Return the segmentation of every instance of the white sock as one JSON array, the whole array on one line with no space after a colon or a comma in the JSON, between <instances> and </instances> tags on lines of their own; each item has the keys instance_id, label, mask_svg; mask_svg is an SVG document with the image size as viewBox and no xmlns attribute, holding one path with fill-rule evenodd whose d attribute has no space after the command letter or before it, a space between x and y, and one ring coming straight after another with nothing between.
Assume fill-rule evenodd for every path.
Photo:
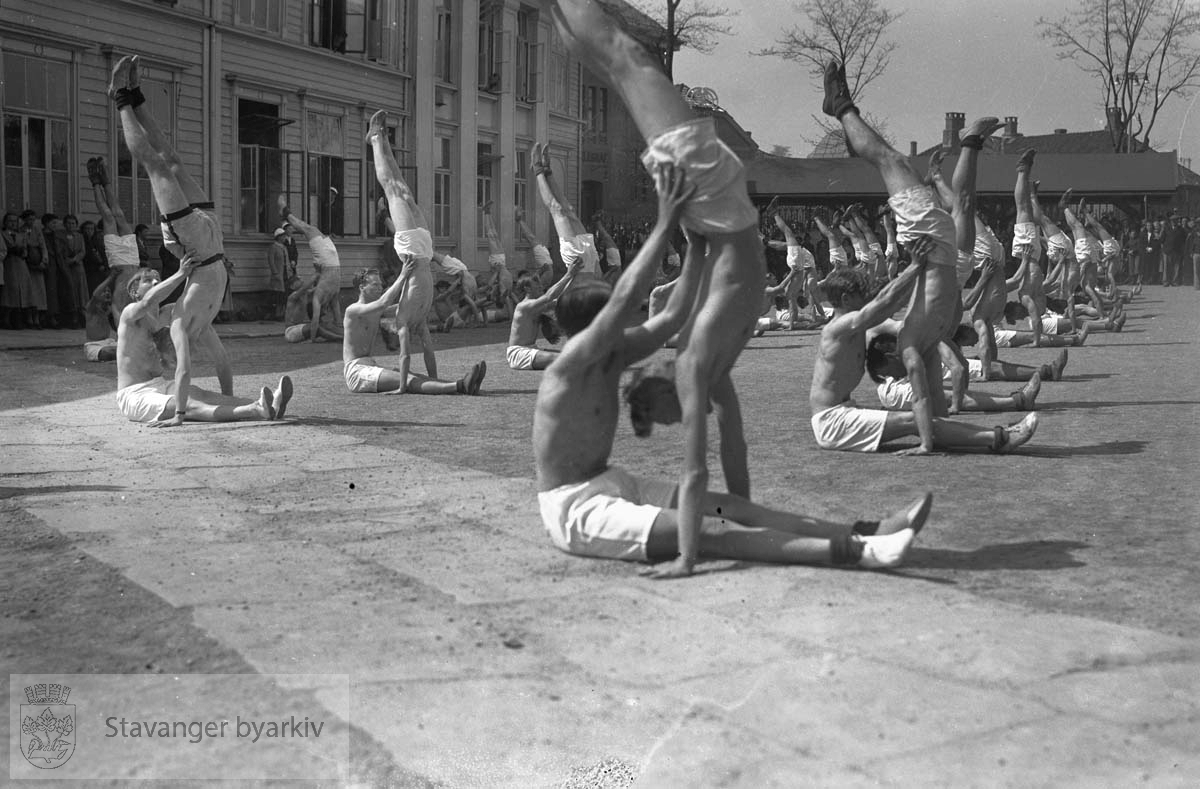
<instances>
[{"instance_id":1,"label":"white sock","mask_svg":"<svg viewBox=\"0 0 1200 789\"><path fill-rule=\"evenodd\" d=\"M915 533L912 528L907 528L888 535L862 537L863 549L862 557L858 560L858 566L870 569L886 568L898 566L903 560L915 537Z\"/></svg>"}]
</instances>

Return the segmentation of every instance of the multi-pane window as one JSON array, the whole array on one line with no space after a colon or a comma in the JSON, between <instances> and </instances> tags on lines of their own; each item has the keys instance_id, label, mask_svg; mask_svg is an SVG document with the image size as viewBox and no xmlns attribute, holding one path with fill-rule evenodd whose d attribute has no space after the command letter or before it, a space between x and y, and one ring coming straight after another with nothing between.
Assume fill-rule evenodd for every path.
<instances>
[{"instance_id":1,"label":"multi-pane window","mask_svg":"<svg viewBox=\"0 0 1200 789\"><path fill-rule=\"evenodd\" d=\"M523 6L517 13L516 22L516 47L515 96L518 101L533 102L538 99L537 67L538 63L537 26L537 12Z\"/></svg>"},{"instance_id":2,"label":"multi-pane window","mask_svg":"<svg viewBox=\"0 0 1200 789\"><path fill-rule=\"evenodd\" d=\"M306 221L330 235L343 235L347 226L356 228L360 195L348 193L344 155L343 117L309 111L306 118L307 134L306 157L307 170L305 203Z\"/></svg>"},{"instance_id":3,"label":"multi-pane window","mask_svg":"<svg viewBox=\"0 0 1200 789\"><path fill-rule=\"evenodd\" d=\"M69 202L71 134L69 86L69 67L67 63L13 53L5 53L3 58L4 80L3 140L4 204L6 209L18 211L31 208L41 214L49 211L64 212L70 210Z\"/></svg>"},{"instance_id":4,"label":"multi-pane window","mask_svg":"<svg viewBox=\"0 0 1200 789\"><path fill-rule=\"evenodd\" d=\"M494 147L492 143L480 141L477 145L477 175L476 179L477 189L476 202L481 208L493 202L495 175L495 166L499 157L494 154ZM484 224L480 215L477 227L480 237L484 236Z\"/></svg>"},{"instance_id":5,"label":"multi-pane window","mask_svg":"<svg viewBox=\"0 0 1200 789\"><path fill-rule=\"evenodd\" d=\"M386 136L394 157L400 169L402 177L414 193L418 191L417 176L417 168L413 165L408 118L404 116L389 116L389 124L386 131ZM368 158L368 193L374 216L368 234L375 236L385 236L389 235L386 225L382 220L387 214L386 195L375 174L373 147L366 147Z\"/></svg>"},{"instance_id":6,"label":"multi-pane window","mask_svg":"<svg viewBox=\"0 0 1200 789\"><path fill-rule=\"evenodd\" d=\"M455 49L453 39L454 27L452 10L447 0L441 0L436 8L435 33L435 77L440 81L452 84L456 82L456 70L454 66Z\"/></svg>"},{"instance_id":7,"label":"multi-pane window","mask_svg":"<svg viewBox=\"0 0 1200 789\"><path fill-rule=\"evenodd\" d=\"M282 28L282 18L283 0L236 0L236 19L238 24L244 26L272 33L280 33Z\"/></svg>"},{"instance_id":8,"label":"multi-pane window","mask_svg":"<svg viewBox=\"0 0 1200 789\"><path fill-rule=\"evenodd\" d=\"M451 236L453 228L452 218L453 198L453 164L454 142L451 136L438 136L435 140L433 219L433 235L442 238Z\"/></svg>"},{"instance_id":9,"label":"multi-pane window","mask_svg":"<svg viewBox=\"0 0 1200 789\"><path fill-rule=\"evenodd\" d=\"M362 54L369 60L406 69L409 55L410 0L311 0L310 43L315 46L341 53ZM251 0L238 0L239 4L247 3ZM266 0L252 0L260 3Z\"/></svg>"},{"instance_id":10,"label":"multi-pane window","mask_svg":"<svg viewBox=\"0 0 1200 789\"><path fill-rule=\"evenodd\" d=\"M501 78L503 45L502 34L502 21L503 3L485 0L480 4L479 19L479 45L477 75L478 89L498 94L501 89Z\"/></svg>"},{"instance_id":11,"label":"multi-pane window","mask_svg":"<svg viewBox=\"0 0 1200 789\"><path fill-rule=\"evenodd\" d=\"M551 42L548 66L549 84L548 97L551 109L558 112L565 113L571 113L570 98L570 61L569 54L561 37L555 28L551 28Z\"/></svg>"},{"instance_id":12,"label":"multi-pane window","mask_svg":"<svg viewBox=\"0 0 1200 789\"><path fill-rule=\"evenodd\" d=\"M299 188L293 175L296 152L283 150L280 143L280 128L291 121L279 118L279 105L245 99L238 99L239 196L239 228L245 232L271 232L280 222L276 201L281 194L299 209Z\"/></svg>"},{"instance_id":13,"label":"multi-pane window","mask_svg":"<svg viewBox=\"0 0 1200 789\"><path fill-rule=\"evenodd\" d=\"M514 205L527 212L531 209L528 202L529 194L528 179L530 171L530 165L528 145L518 141L514 162Z\"/></svg>"},{"instance_id":14,"label":"multi-pane window","mask_svg":"<svg viewBox=\"0 0 1200 789\"><path fill-rule=\"evenodd\" d=\"M594 142L603 143L607 141L608 121L608 88L592 85L584 87L583 96L583 119L585 123L585 137Z\"/></svg>"}]
</instances>

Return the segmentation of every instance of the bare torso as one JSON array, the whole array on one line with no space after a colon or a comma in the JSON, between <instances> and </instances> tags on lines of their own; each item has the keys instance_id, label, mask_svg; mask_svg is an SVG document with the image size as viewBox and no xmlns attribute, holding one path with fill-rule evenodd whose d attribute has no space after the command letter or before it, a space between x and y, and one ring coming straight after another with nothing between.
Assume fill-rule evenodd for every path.
<instances>
[{"instance_id":1,"label":"bare torso","mask_svg":"<svg viewBox=\"0 0 1200 789\"><path fill-rule=\"evenodd\" d=\"M538 326L537 321L538 314L532 309L533 299L524 299L513 308L513 312L508 345L513 346L533 347L536 343Z\"/></svg>"},{"instance_id":2,"label":"bare torso","mask_svg":"<svg viewBox=\"0 0 1200 789\"><path fill-rule=\"evenodd\" d=\"M370 308L360 303L350 304L345 310L343 321L343 361L348 362L360 358L373 356L373 348L376 338L380 336L379 320L384 311L384 307Z\"/></svg>"},{"instance_id":3,"label":"bare torso","mask_svg":"<svg viewBox=\"0 0 1200 789\"><path fill-rule=\"evenodd\" d=\"M851 329L855 313L849 313L834 319L822 330L810 393L810 409L815 413L846 402L861 380L865 369L866 332Z\"/></svg>"},{"instance_id":4,"label":"bare torso","mask_svg":"<svg viewBox=\"0 0 1200 789\"><path fill-rule=\"evenodd\" d=\"M533 422L533 443L539 490L546 491L562 485L585 481L604 471L608 466L619 415L618 381L624 366L620 351L612 350L602 362L586 363L571 358L569 340L559 360L545 371L538 393Z\"/></svg>"},{"instance_id":5,"label":"bare torso","mask_svg":"<svg viewBox=\"0 0 1200 789\"><path fill-rule=\"evenodd\" d=\"M154 333L163 327L157 318L148 314L140 318L134 318L138 304L132 304L123 309L118 328L117 355L118 389L162 377L163 369L160 355L154 339Z\"/></svg>"}]
</instances>

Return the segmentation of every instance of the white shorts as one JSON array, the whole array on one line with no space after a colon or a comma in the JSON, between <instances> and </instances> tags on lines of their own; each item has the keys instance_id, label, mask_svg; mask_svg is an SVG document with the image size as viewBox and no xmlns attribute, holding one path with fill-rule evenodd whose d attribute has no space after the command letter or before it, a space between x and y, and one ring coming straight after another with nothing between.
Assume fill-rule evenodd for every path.
<instances>
[{"instance_id":1,"label":"white shorts","mask_svg":"<svg viewBox=\"0 0 1200 789\"><path fill-rule=\"evenodd\" d=\"M101 361L100 357L102 352L112 348L114 354L117 347L117 340L110 338L105 339L94 341L84 343L85 357L88 361L96 362Z\"/></svg>"},{"instance_id":2,"label":"white shorts","mask_svg":"<svg viewBox=\"0 0 1200 789\"><path fill-rule=\"evenodd\" d=\"M1005 256L1003 246L996 237L990 227L977 218L976 223L976 237L974 245L974 255L977 265L982 265L983 259L991 257L1001 268L1005 262Z\"/></svg>"},{"instance_id":3,"label":"white shorts","mask_svg":"<svg viewBox=\"0 0 1200 789\"><path fill-rule=\"evenodd\" d=\"M104 234L103 241L109 267L127 266L138 267L140 263L135 234L119 236L113 234Z\"/></svg>"},{"instance_id":4,"label":"white shorts","mask_svg":"<svg viewBox=\"0 0 1200 789\"><path fill-rule=\"evenodd\" d=\"M174 412L174 381L159 377L159 378L125 387L116 393L117 404L122 414L131 421L143 423L170 417Z\"/></svg>"},{"instance_id":5,"label":"white shorts","mask_svg":"<svg viewBox=\"0 0 1200 789\"><path fill-rule=\"evenodd\" d=\"M867 265L873 262L873 258L865 242L856 239L852 239L852 245L854 249L856 259L860 264Z\"/></svg>"},{"instance_id":6,"label":"white shorts","mask_svg":"<svg viewBox=\"0 0 1200 789\"><path fill-rule=\"evenodd\" d=\"M877 393L881 404L885 409L893 411L911 410L913 398L911 385L907 378L899 379L887 377L884 383L877 384Z\"/></svg>"},{"instance_id":7,"label":"white shorts","mask_svg":"<svg viewBox=\"0 0 1200 789\"><path fill-rule=\"evenodd\" d=\"M1041 317L1041 325L1042 333L1049 335L1055 335L1059 333L1059 321L1063 316L1048 311Z\"/></svg>"},{"instance_id":8,"label":"white shorts","mask_svg":"<svg viewBox=\"0 0 1200 789\"><path fill-rule=\"evenodd\" d=\"M324 235L309 239L309 245L314 257L314 266L324 275L325 269L340 269L340 259L334 243L330 237Z\"/></svg>"},{"instance_id":9,"label":"white shorts","mask_svg":"<svg viewBox=\"0 0 1200 789\"><path fill-rule=\"evenodd\" d=\"M536 268L540 270L548 266L553 267L553 261L547 247L541 244L537 244L532 247L532 255Z\"/></svg>"},{"instance_id":10,"label":"white shorts","mask_svg":"<svg viewBox=\"0 0 1200 789\"><path fill-rule=\"evenodd\" d=\"M488 264L491 266L506 266L506 257L505 253L491 253L488 257Z\"/></svg>"},{"instance_id":11,"label":"white shorts","mask_svg":"<svg viewBox=\"0 0 1200 789\"><path fill-rule=\"evenodd\" d=\"M1075 242L1074 247L1075 258L1081 265L1092 261L1093 257L1093 246L1090 238L1085 235L1081 235Z\"/></svg>"},{"instance_id":12,"label":"white shorts","mask_svg":"<svg viewBox=\"0 0 1200 789\"><path fill-rule=\"evenodd\" d=\"M843 245L830 245L829 258L831 266L845 266L849 262Z\"/></svg>"},{"instance_id":13,"label":"white shorts","mask_svg":"<svg viewBox=\"0 0 1200 789\"><path fill-rule=\"evenodd\" d=\"M983 364L981 359L968 358L967 360L969 381L982 381L982 376ZM943 381L947 383L952 383L952 375L951 370L947 367L943 366Z\"/></svg>"},{"instance_id":14,"label":"white shorts","mask_svg":"<svg viewBox=\"0 0 1200 789\"><path fill-rule=\"evenodd\" d=\"M344 379L349 390L354 393L378 393L378 379L385 369L378 366L372 357L360 357L344 364Z\"/></svg>"},{"instance_id":15,"label":"white shorts","mask_svg":"<svg viewBox=\"0 0 1200 789\"><path fill-rule=\"evenodd\" d=\"M796 270L804 269L808 270L815 269L815 259L811 252L799 245L789 245L787 249L787 264L791 269Z\"/></svg>"},{"instance_id":16,"label":"white shorts","mask_svg":"<svg viewBox=\"0 0 1200 789\"><path fill-rule=\"evenodd\" d=\"M929 235L934 243L933 251L929 255L928 262L933 265L955 266L957 255L954 224L950 214L936 203L933 196L932 187L925 185L915 185L889 197L889 203L896 218L898 240L905 245L910 244L921 235Z\"/></svg>"},{"instance_id":17,"label":"white shorts","mask_svg":"<svg viewBox=\"0 0 1200 789\"><path fill-rule=\"evenodd\" d=\"M702 117L689 120L663 132L648 142L648 148L641 158L648 172L655 163L668 162L677 165L685 171L688 184L694 190L684 209L681 224L701 234L729 234L757 226L760 216L749 199L743 163L717 135L713 117Z\"/></svg>"},{"instance_id":18,"label":"white shorts","mask_svg":"<svg viewBox=\"0 0 1200 789\"><path fill-rule=\"evenodd\" d=\"M576 555L637 561L646 561L646 546L653 523L662 509L670 507L674 500L677 485L635 477L619 467L612 467L587 481L565 485L537 494L543 524L555 546L564 551Z\"/></svg>"},{"instance_id":19,"label":"white shorts","mask_svg":"<svg viewBox=\"0 0 1200 789\"><path fill-rule=\"evenodd\" d=\"M506 357L510 368L516 370L529 370L533 369L533 365L538 349L534 347L514 345L507 346Z\"/></svg>"},{"instance_id":20,"label":"white shorts","mask_svg":"<svg viewBox=\"0 0 1200 789\"><path fill-rule=\"evenodd\" d=\"M290 343L298 343L304 341L304 330L308 324L296 324L286 328L284 332L285 339Z\"/></svg>"},{"instance_id":21,"label":"white shorts","mask_svg":"<svg viewBox=\"0 0 1200 789\"><path fill-rule=\"evenodd\" d=\"M1041 245L1037 225L1031 222L1014 224L1014 234L1011 249L1014 257L1020 258L1024 255L1027 248L1035 260L1041 256Z\"/></svg>"},{"instance_id":22,"label":"white shorts","mask_svg":"<svg viewBox=\"0 0 1200 789\"><path fill-rule=\"evenodd\" d=\"M615 270L621 270L622 264L620 253L616 248L609 246L605 250L606 265L610 271Z\"/></svg>"},{"instance_id":23,"label":"white shorts","mask_svg":"<svg viewBox=\"0 0 1200 789\"><path fill-rule=\"evenodd\" d=\"M972 253L960 250L956 251L956 278L959 288L963 288L974 270L974 257Z\"/></svg>"},{"instance_id":24,"label":"white shorts","mask_svg":"<svg viewBox=\"0 0 1200 789\"><path fill-rule=\"evenodd\" d=\"M416 228L408 230L397 230L393 240L394 248L398 256L410 255L416 258L431 259L433 254L433 247L432 238L428 229L424 228Z\"/></svg>"},{"instance_id":25,"label":"white shorts","mask_svg":"<svg viewBox=\"0 0 1200 789\"><path fill-rule=\"evenodd\" d=\"M868 251L873 255L877 257L883 257L883 250L878 242L870 242L867 246Z\"/></svg>"},{"instance_id":26,"label":"white shorts","mask_svg":"<svg viewBox=\"0 0 1200 789\"><path fill-rule=\"evenodd\" d=\"M995 328L994 333L997 347L1012 347L1012 341L1017 335L1017 331Z\"/></svg>"},{"instance_id":27,"label":"white shorts","mask_svg":"<svg viewBox=\"0 0 1200 789\"><path fill-rule=\"evenodd\" d=\"M1121 249L1120 243L1114 239L1108 239L1101 242L1101 246L1103 258L1106 262L1110 261L1120 253Z\"/></svg>"},{"instance_id":28,"label":"white shorts","mask_svg":"<svg viewBox=\"0 0 1200 789\"><path fill-rule=\"evenodd\" d=\"M875 452L879 448L886 422L887 412L882 410L860 408L851 400L844 403L813 414L811 421L814 436L819 447L824 449L865 452Z\"/></svg>"},{"instance_id":29,"label":"white shorts","mask_svg":"<svg viewBox=\"0 0 1200 789\"><path fill-rule=\"evenodd\" d=\"M588 233L569 238L560 239L560 252L564 265L568 267L577 260L583 259L581 272L599 275L598 264L599 257L596 248L593 234Z\"/></svg>"},{"instance_id":30,"label":"white shorts","mask_svg":"<svg viewBox=\"0 0 1200 789\"><path fill-rule=\"evenodd\" d=\"M1048 250L1063 253L1071 250L1071 240L1063 233L1059 232L1051 236L1047 239Z\"/></svg>"}]
</instances>

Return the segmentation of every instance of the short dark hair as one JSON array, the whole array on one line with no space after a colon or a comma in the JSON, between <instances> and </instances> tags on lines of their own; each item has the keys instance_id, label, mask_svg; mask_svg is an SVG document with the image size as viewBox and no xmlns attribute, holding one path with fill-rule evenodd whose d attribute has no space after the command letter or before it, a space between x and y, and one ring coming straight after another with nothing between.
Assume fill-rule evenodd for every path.
<instances>
[{"instance_id":1,"label":"short dark hair","mask_svg":"<svg viewBox=\"0 0 1200 789\"><path fill-rule=\"evenodd\" d=\"M374 277L382 279L379 270L375 268L361 268L355 275L352 281L353 286L360 289L368 277Z\"/></svg>"},{"instance_id":2,"label":"short dark hair","mask_svg":"<svg viewBox=\"0 0 1200 789\"><path fill-rule=\"evenodd\" d=\"M148 230L149 226L143 223L139 223L139 224L135 226L134 231L135 235L142 233Z\"/></svg>"},{"instance_id":3,"label":"short dark hair","mask_svg":"<svg viewBox=\"0 0 1200 789\"><path fill-rule=\"evenodd\" d=\"M557 322L561 330L569 337L585 329L608 302L612 293L612 287L601 280L591 280L577 285L569 289L558 298L555 313Z\"/></svg>"},{"instance_id":4,"label":"short dark hair","mask_svg":"<svg viewBox=\"0 0 1200 789\"><path fill-rule=\"evenodd\" d=\"M1018 321L1030 315L1028 310L1022 303L1009 301L1005 304L1003 312L1006 323L1010 324L1014 324Z\"/></svg>"},{"instance_id":5,"label":"short dark hair","mask_svg":"<svg viewBox=\"0 0 1200 789\"><path fill-rule=\"evenodd\" d=\"M631 422L635 435L639 437L647 437L652 433L653 420L649 414L656 396L672 397L678 402L678 393L675 381L675 366L673 358L649 363L645 366L633 370L631 379L624 392L624 398L629 405Z\"/></svg>"},{"instance_id":6,"label":"short dark hair","mask_svg":"<svg viewBox=\"0 0 1200 789\"><path fill-rule=\"evenodd\" d=\"M36 218L37 216L36 211L31 209L27 209L19 215L19 219Z\"/></svg>"},{"instance_id":7,"label":"short dark hair","mask_svg":"<svg viewBox=\"0 0 1200 789\"><path fill-rule=\"evenodd\" d=\"M59 218L56 214L48 212L43 214L41 220L44 227L48 225Z\"/></svg>"},{"instance_id":8,"label":"short dark hair","mask_svg":"<svg viewBox=\"0 0 1200 789\"><path fill-rule=\"evenodd\" d=\"M821 285L827 296L835 307L840 305L845 296L855 294L861 295L864 300L870 300L872 292L870 277L864 271L846 266L837 266L824 280Z\"/></svg>"},{"instance_id":9,"label":"short dark hair","mask_svg":"<svg viewBox=\"0 0 1200 789\"><path fill-rule=\"evenodd\" d=\"M866 370L871 379L877 383L884 383L886 378L882 374L888 364L888 357L896 352L897 340L896 335L888 332L881 332L873 337L868 344L866 352Z\"/></svg>"},{"instance_id":10,"label":"short dark hair","mask_svg":"<svg viewBox=\"0 0 1200 789\"><path fill-rule=\"evenodd\" d=\"M971 324L959 324L952 337L952 342L961 347L966 346L975 346L979 341L979 334Z\"/></svg>"}]
</instances>

